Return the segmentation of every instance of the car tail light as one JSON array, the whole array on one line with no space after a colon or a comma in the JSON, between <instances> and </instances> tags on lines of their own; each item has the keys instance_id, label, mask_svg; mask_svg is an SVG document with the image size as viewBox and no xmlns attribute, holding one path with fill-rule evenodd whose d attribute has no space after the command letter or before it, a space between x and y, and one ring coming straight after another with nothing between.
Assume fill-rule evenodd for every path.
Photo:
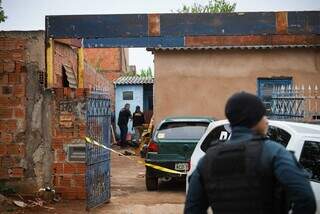
<instances>
[{"instance_id":1,"label":"car tail light","mask_svg":"<svg viewBox=\"0 0 320 214\"><path fill-rule=\"evenodd\" d=\"M158 152L159 148L158 149L158 144L157 144L153 141L151 141L148 146L148 152Z\"/></svg>"}]
</instances>

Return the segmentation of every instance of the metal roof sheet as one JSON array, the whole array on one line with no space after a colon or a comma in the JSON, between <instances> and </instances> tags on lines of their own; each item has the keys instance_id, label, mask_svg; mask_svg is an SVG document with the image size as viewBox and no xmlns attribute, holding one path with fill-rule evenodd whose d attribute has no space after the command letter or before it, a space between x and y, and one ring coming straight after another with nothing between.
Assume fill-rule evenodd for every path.
<instances>
[{"instance_id":1,"label":"metal roof sheet","mask_svg":"<svg viewBox=\"0 0 320 214\"><path fill-rule=\"evenodd\" d=\"M77 82L75 74L71 66L63 64L63 66L66 72L68 83L69 81L69 87L72 88L77 88Z\"/></svg>"},{"instance_id":2,"label":"metal roof sheet","mask_svg":"<svg viewBox=\"0 0 320 214\"><path fill-rule=\"evenodd\" d=\"M154 78L152 77L147 77L131 76L123 76L119 78L113 83L116 85L134 85L149 84L153 84Z\"/></svg>"},{"instance_id":3,"label":"metal roof sheet","mask_svg":"<svg viewBox=\"0 0 320 214\"><path fill-rule=\"evenodd\" d=\"M177 51L196 50L226 50L235 49L248 50L252 49L256 50L261 49L269 49L288 48L319 48L320 46L320 45L258 45L254 46L214 46L194 47L161 47L151 48L147 48L148 51Z\"/></svg>"}]
</instances>

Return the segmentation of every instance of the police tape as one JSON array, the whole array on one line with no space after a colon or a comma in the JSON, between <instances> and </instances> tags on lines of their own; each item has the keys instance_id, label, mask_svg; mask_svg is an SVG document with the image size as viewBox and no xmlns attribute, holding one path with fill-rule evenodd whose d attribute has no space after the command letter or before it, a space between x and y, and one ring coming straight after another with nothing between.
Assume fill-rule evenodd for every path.
<instances>
[{"instance_id":1,"label":"police tape","mask_svg":"<svg viewBox=\"0 0 320 214\"><path fill-rule=\"evenodd\" d=\"M89 138L90 137L85 137L85 141L90 144L98 146L102 148L110 151L114 153L127 158L140 164L142 164L146 166L150 167L157 170L165 172L175 174L184 175L188 174L186 172L182 172L174 170L164 167L148 163L142 162L144 161L136 160L121 153L102 144L94 140Z\"/></svg>"}]
</instances>

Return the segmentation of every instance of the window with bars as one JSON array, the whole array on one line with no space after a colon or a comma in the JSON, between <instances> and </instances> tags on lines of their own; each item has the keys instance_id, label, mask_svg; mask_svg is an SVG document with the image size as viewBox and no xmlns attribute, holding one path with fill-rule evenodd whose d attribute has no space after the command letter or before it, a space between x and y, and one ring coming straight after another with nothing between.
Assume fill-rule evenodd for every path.
<instances>
[{"instance_id":1,"label":"window with bars","mask_svg":"<svg viewBox=\"0 0 320 214\"><path fill-rule=\"evenodd\" d=\"M271 78L265 77L261 77L257 79L257 94L261 99L265 105L267 110L267 115L270 115L271 113L272 97L273 88L279 86L285 86L292 85L292 77L269 77Z\"/></svg>"}]
</instances>

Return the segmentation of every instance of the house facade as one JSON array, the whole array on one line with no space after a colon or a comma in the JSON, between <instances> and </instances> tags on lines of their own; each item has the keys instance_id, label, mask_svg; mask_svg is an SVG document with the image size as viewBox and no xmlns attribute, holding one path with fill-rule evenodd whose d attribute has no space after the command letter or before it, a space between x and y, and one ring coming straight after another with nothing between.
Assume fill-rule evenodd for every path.
<instances>
[{"instance_id":1,"label":"house facade","mask_svg":"<svg viewBox=\"0 0 320 214\"><path fill-rule=\"evenodd\" d=\"M220 119L224 119L224 106L229 96L238 91L247 91L261 96L267 102L271 95L273 86L286 85L302 85L314 87L316 85L320 86L320 50L318 46L314 45L297 45L293 46L217 46L192 48L159 48L151 49L154 55L155 69L154 96L155 96L154 107L155 124L159 123L162 119L168 116L182 116L186 115L203 116L210 116Z\"/></svg>"},{"instance_id":2,"label":"house facade","mask_svg":"<svg viewBox=\"0 0 320 214\"><path fill-rule=\"evenodd\" d=\"M126 76L118 78L115 82L115 115L116 125L118 121L118 116L120 111L126 103L130 104L130 111L133 113L135 110L136 106L140 106L141 109L144 113L146 122L149 122L152 116L153 112L153 78L149 77ZM132 121L129 121L128 127L128 131L132 134ZM117 133L121 133L119 127L117 127Z\"/></svg>"}]
</instances>

